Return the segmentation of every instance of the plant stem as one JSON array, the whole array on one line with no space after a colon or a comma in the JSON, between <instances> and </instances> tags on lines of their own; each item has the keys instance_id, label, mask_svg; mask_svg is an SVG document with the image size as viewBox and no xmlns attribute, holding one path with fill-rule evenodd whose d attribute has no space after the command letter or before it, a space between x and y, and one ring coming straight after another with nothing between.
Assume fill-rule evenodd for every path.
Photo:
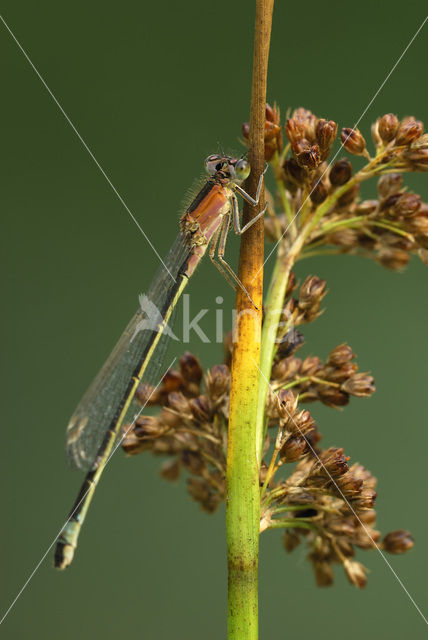
<instances>
[{"instance_id":1,"label":"plant stem","mask_svg":"<svg viewBox=\"0 0 428 640\"><path fill-rule=\"evenodd\" d=\"M260 370L259 392L256 428L258 462L261 462L266 428L265 419L265 409L271 371L276 348L276 338L281 317L288 280L293 265L303 246L304 238L302 232L296 239L285 257L280 247L265 304L265 316L263 324L261 343Z\"/></svg>"},{"instance_id":2,"label":"plant stem","mask_svg":"<svg viewBox=\"0 0 428 640\"><path fill-rule=\"evenodd\" d=\"M260 517L259 474L256 452L256 425L258 374L260 348L263 271L264 224L261 219L242 236L239 265L239 278L251 296L258 309L249 308L249 301L241 289L237 291L235 333L231 377L229 428L228 432L226 521L228 561L228 640L258 640L258 556ZM249 158L252 170L245 189L253 194L264 168L264 137L267 72L273 5L273 0L256 0L255 34L249 144ZM244 224L265 204L262 192L258 209L244 206Z\"/></svg>"}]
</instances>

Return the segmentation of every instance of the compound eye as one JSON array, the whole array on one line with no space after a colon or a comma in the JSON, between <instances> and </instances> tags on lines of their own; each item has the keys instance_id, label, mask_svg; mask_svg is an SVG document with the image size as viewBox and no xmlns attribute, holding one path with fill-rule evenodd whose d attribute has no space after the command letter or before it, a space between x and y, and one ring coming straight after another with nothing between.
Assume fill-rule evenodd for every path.
<instances>
[{"instance_id":1,"label":"compound eye","mask_svg":"<svg viewBox=\"0 0 428 640\"><path fill-rule=\"evenodd\" d=\"M251 169L249 162L245 159L244 158L237 161L235 167L235 172L238 179L243 181L244 180L249 176Z\"/></svg>"},{"instance_id":2,"label":"compound eye","mask_svg":"<svg viewBox=\"0 0 428 640\"><path fill-rule=\"evenodd\" d=\"M208 174L208 175L212 176L213 175L220 169L222 165L220 163L219 165L220 156L218 155L213 155L215 154L208 156L205 161L205 169Z\"/></svg>"}]
</instances>

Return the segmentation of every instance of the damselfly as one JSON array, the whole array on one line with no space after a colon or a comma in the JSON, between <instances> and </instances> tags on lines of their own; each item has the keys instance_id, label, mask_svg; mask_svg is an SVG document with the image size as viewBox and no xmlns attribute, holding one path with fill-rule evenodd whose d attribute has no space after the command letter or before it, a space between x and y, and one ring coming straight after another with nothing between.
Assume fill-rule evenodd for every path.
<instances>
[{"instance_id":1,"label":"damselfly","mask_svg":"<svg viewBox=\"0 0 428 640\"><path fill-rule=\"evenodd\" d=\"M255 199L246 193L240 185L250 174L250 165L246 159L227 156L211 155L204 162L209 177L180 220L180 232L144 299L157 314L151 318L152 323L147 330L147 315L140 308L129 323L109 357L77 407L67 427L67 456L74 467L87 470L87 474L65 525L57 541L55 552L55 567L65 569L72 561L81 528L98 482L108 460L114 449L116 440L137 388L148 371L148 366L170 319L173 310L186 285L208 248L210 258L232 286L240 286L251 299L238 277L224 258L227 235L232 222L236 234L242 234L264 214L264 210L241 228L237 193L254 206L258 204L263 180L261 175Z\"/></svg>"}]
</instances>

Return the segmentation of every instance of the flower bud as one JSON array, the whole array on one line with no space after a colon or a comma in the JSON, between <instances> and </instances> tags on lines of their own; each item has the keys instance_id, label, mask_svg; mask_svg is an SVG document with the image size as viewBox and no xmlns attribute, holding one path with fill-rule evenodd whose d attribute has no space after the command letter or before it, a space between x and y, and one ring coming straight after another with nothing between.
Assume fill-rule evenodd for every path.
<instances>
[{"instance_id":1,"label":"flower bud","mask_svg":"<svg viewBox=\"0 0 428 640\"><path fill-rule=\"evenodd\" d=\"M189 450L184 450L181 455L181 461L183 465L188 471L194 475L198 476L202 475L207 466L201 456L197 453Z\"/></svg>"},{"instance_id":2,"label":"flower bud","mask_svg":"<svg viewBox=\"0 0 428 640\"><path fill-rule=\"evenodd\" d=\"M328 356L327 363L335 367L339 367L349 362L354 359L355 355L349 345L342 343L333 349Z\"/></svg>"},{"instance_id":3,"label":"flower bud","mask_svg":"<svg viewBox=\"0 0 428 640\"><path fill-rule=\"evenodd\" d=\"M409 148L405 149L402 155L403 159L410 163L413 170L422 171L428 171L428 134L424 134L414 141Z\"/></svg>"},{"instance_id":4,"label":"flower bud","mask_svg":"<svg viewBox=\"0 0 428 640\"><path fill-rule=\"evenodd\" d=\"M322 368L322 363L319 357L313 356L309 356L304 359L300 368L300 375L304 377L307 376L313 376L317 374Z\"/></svg>"},{"instance_id":5,"label":"flower bud","mask_svg":"<svg viewBox=\"0 0 428 640\"><path fill-rule=\"evenodd\" d=\"M347 207L355 202L358 196L360 184L355 184L351 187L347 189L340 197L337 201L337 207L342 208Z\"/></svg>"},{"instance_id":6,"label":"flower bud","mask_svg":"<svg viewBox=\"0 0 428 640\"><path fill-rule=\"evenodd\" d=\"M355 211L355 215L363 215L365 216L375 212L378 208L379 204L378 200L365 200L357 204Z\"/></svg>"},{"instance_id":7,"label":"flower bud","mask_svg":"<svg viewBox=\"0 0 428 640\"><path fill-rule=\"evenodd\" d=\"M304 344L305 340L304 335L296 329L290 329L287 333L281 340L278 344L276 354L279 359L283 359L291 355L296 351Z\"/></svg>"},{"instance_id":8,"label":"flower bud","mask_svg":"<svg viewBox=\"0 0 428 640\"><path fill-rule=\"evenodd\" d=\"M299 166L303 167L309 170L315 169L321 163L321 155L319 147L317 144L310 145L307 139L301 139L291 146L296 160Z\"/></svg>"},{"instance_id":9,"label":"flower bud","mask_svg":"<svg viewBox=\"0 0 428 640\"><path fill-rule=\"evenodd\" d=\"M134 434L140 439L153 439L161 436L167 430L161 425L160 425L156 417L152 416L139 416L136 421L134 425L133 430Z\"/></svg>"},{"instance_id":10,"label":"flower bud","mask_svg":"<svg viewBox=\"0 0 428 640\"><path fill-rule=\"evenodd\" d=\"M393 173L389 174L386 174L380 177L378 181L377 187L380 198L385 198L400 191L402 184L402 175L397 173Z\"/></svg>"},{"instance_id":11,"label":"flower bud","mask_svg":"<svg viewBox=\"0 0 428 640\"><path fill-rule=\"evenodd\" d=\"M298 372L300 368L301 363L301 359L291 356L281 359L280 361L274 364L272 371L272 379L280 381L285 381L293 378Z\"/></svg>"},{"instance_id":12,"label":"flower bud","mask_svg":"<svg viewBox=\"0 0 428 640\"><path fill-rule=\"evenodd\" d=\"M334 581L334 575L333 570L330 563L325 560L319 559L313 559L311 561L316 583L318 587L324 587L331 586Z\"/></svg>"},{"instance_id":13,"label":"flower bud","mask_svg":"<svg viewBox=\"0 0 428 640\"><path fill-rule=\"evenodd\" d=\"M403 119L399 125L396 136L396 145L405 145L409 144L420 137L423 131L423 123L414 119L414 117L410 117Z\"/></svg>"},{"instance_id":14,"label":"flower bud","mask_svg":"<svg viewBox=\"0 0 428 640\"><path fill-rule=\"evenodd\" d=\"M302 127L305 136L308 140L315 141L316 129L318 119L311 111L301 107L294 111L292 115L292 119Z\"/></svg>"},{"instance_id":15,"label":"flower bud","mask_svg":"<svg viewBox=\"0 0 428 640\"><path fill-rule=\"evenodd\" d=\"M343 128L341 132L341 140L344 147L348 151L354 155L364 155L366 152L366 142L360 131L357 129L347 128Z\"/></svg>"},{"instance_id":16,"label":"flower bud","mask_svg":"<svg viewBox=\"0 0 428 640\"><path fill-rule=\"evenodd\" d=\"M373 142L377 150L382 144L382 140L379 134L379 119L380 121L379 117L371 126L371 134Z\"/></svg>"},{"instance_id":17,"label":"flower bud","mask_svg":"<svg viewBox=\"0 0 428 640\"><path fill-rule=\"evenodd\" d=\"M343 364L338 367L334 367L327 366L325 370L325 378L330 381L337 383L341 383L355 375L358 368L357 364L352 362L348 362Z\"/></svg>"},{"instance_id":18,"label":"flower bud","mask_svg":"<svg viewBox=\"0 0 428 640\"><path fill-rule=\"evenodd\" d=\"M294 157L284 160L282 167L284 171L285 177L293 181L299 185L303 184L306 178L306 173L303 168L299 165Z\"/></svg>"},{"instance_id":19,"label":"flower bud","mask_svg":"<svg viewBox=\"0 0 428 640\"><path fill-rule=\"evenodd\" d=\"M287 137L291 145L295 145L299 141L305 138L305 128L304 123L299 120L293 118L289 118L286 122L285 129Z\"/></svg>"},{"instance_id":20,"label":"flower bud","mask_svg":"<svg viewBox=\"0 0 428 640\"><path fill-rule=\"evenodd\" d=\"M312 186L310 193L310 198L313 203L317 205L322 203L326 199L328 195L328 190L324 182L317 180Z\"/></svg>"},{"instance_id":21,"label":"flower bud","mask_svg":"<svg viewBox=\"0 0 428 640\"><path fill-rule=\"evenodd\" d=\"M177 371L173 369L169 369L162 379L162 384L160 390L165 394L169 393L170 391L174 391L180 389L183 385L184 381L182 375Z\"/></svg>"},{"instance_id":22,"label":"flower bud","mask_svg":"<svg viewBox=\"0 0 428 640\"><path fill-rule=\"evenodd\" d=\"M186 415L188 416L190 411L189 402L187 398L180 392L170 392L168 395L168 403L169 407L182 416Z\"/></svg>"},{"instance_id":23,"label":"flower bud","mask_svg":"<svg viewBox=\"0 0 428 640\"><path fill-rule=\"evenodd\" d=\"M264 140L265 144L265 160L268 161L271 159L275 152L280 152L283 146L282 137L282 132L280 124L280 116L279 111L276 106L272 107L266 103ZM249 138L250 128L250 123L246 122L242 124L242 134L247 142Z\"/></svg>"},{"instance_id":24,"label":"flower bud","mask_svg":"<svg viewBox=\"0 0 428 640\"><path fill-rule=\"evenodd\" d=\"M192 413L195 419L199 422L205 422L209 420L210 416L210 410L208 398L202 395L196 398L192 398L189 402L189 406Z\"/></svg>"},{"instance_id":25,"label":"flower bud","mask_svg":"<svg viewBox=\"0 0 428 640\"><path fill-rule=\"evenodd\" d=\"M333 164L330 171L329 177L330 181L333 186L339 186L344 184L351 178L352 174L352 166L348 158L343 158Z\"/></svg>"},{"instance_id":26,"label":"flower bud","mask_svg":"<svg viewBox=\"0 0 428 640\"><path fill-rule=\"evenodd\" d=\"M408 531L402 530L399 530L388 533L384 538L382 544L384 550L390 553L397 554L403 553L411 549L414 545L414 539Z\"/></svg>"},{"instance_id":27,"label":"flower bud","mask_svg":"<svg viewBox=\"0 0 428 640\"><path fill-rule=\"evenodd\" d=\"M160 476L167 480L172 481L177 480L180 474L180 462L176 458L172 460L168 460L164 462L161 466L160 471Z\"/></svg>"},{"instance_id":28,"label":"flower bud","mask_svg":"<svg viewBox=\"0 0 428 640\"><path fill-rule=\"evenodd\" d=\"M318 393L320 399L322 403L326 405L335 408L345 406L349 403L349 395L345 392L333 387L324 386L320 386Z\"/></svg>"},{"instance_id":29,"label":"flower bud","mask_svg":"<svg viewBox=\"0 0 428 640\"><path fill-rule=\"evenodd\" d=\"M225 365L216 365L206 374L206 386L208 394L215 400L218 399L228 392L230 381L230 375L229 368Z\"/></svg>"},{"instance_id":30,"label":"flower bud","mask_svg":"<svg viewBox=\"0 0 428 640\"><path fill-rule=\"evenodd\" d=\"M201 381L203 374L203 370L198 359L190 352L185 352L181 358L179 362L180 366L180 371L185 381L187 382L199 384Z\"/></svg>"},{"instance_id":31,"label":"flower bud","mask_svg":"<svg viewBox=\"0 0 428 640\"><path fill-rule=\"evenodd\" d=\"M326 295L326 281L316 276L308 276L300 288L299 295L299 308L306 311L315 305L319 304L324 296Z\"/></svg>"},{"instance_id":32,"label":"flower bud","mask_svg":"<svg viewBox=\"0 0 428 640\"><path fill-rule=\"evenodd\" d=\"M304 436L312 430L315 424L315 422L313 418L308 410L303 410L293 416L293 420L289 423L288 427L296 434Z\"/></svg>"},{"instance_id":33,"label":"flower bud","mask_svg":"<svg viewBox=\"0 0 428 640\"><path fill-rule=\"evenodd\" d=\"M349 456L345 456L343 452L343 448L330 447L320 455L320 463L321 467L320 472L328 475L334 478L345 474L349 468L347 463L349 459Z\"/></svg>"},{"instance_id":34,"label":"flower bud","mask_svg":"<svg viewBox=\"0 0 428 640\"><path fill-rule=\"evenodd\" d=\"M374 378L364 373L357 373L348 379L342 384L341 389L353 396L360 397L368 397L372 395L375 391Z\"/></svg>"},{"instance_id":35,"label":"flower bud","mask_svg":"<svg viewBox=\"0 0 428 640\"><path fill-rule=\"evenodd\" d=\"M352 584L358 588L364 588L367 582L366 571L365 567L360 563L346 558L343 562L344 569L349 580Z\"/></svg>"},{"instance_id":36,"label":"flower bud","mask_svg":"<svg viewBox=\"0 0 428 640\"><path fill-rule=\"evenodd\" d=\"M337 134L337 125L333 120L328 121L324 119L320 119L316 127L316 138L319 146L322 152L328 151L331 146L332 145Z\"/></svg>"},{"instance_id":37,"label":"flower bud","mask_svg":"<svg viewBox=\"0 0 428 640\"><path fill-rule=\"evenodd\" d=\"M378 132L380 137L382 141L386 144L394 139L397 133L399 123L398 118L394 114L390 113L381 117L378 121Z\"/></svg>"},{"instance_id":38,"label":"flower bud","mask_svg":"<svg viewBox=\"0 0 428 640\"><path fill-rule=\"evenodd\" d=\"M162 394L161 387L156 388L155 386L147 383L143 383L138 386L135 397L141 405L146 406L151 406L159 404L162 404ZM181 376L176 372L180 378L181 384L182 382Z\"/></svg>"},{"instance_id":39,"label":"flower bud","mask_svg":"<svg viewBox=\"0 0 428 640\"><path fill-rule=\"evenodd\" d=\"M422 248L418 249L418 255L421 260L425 266L428 266L428 249L426 248Z\"/></svg>"},{"instance_id":40,"label":"flower bud","mask_svg":"<svg viewBox=\"0 0 428 640\"><path fill-rule=\"evenodd\" d=\"M402 218L411 217L417 214L421 206L422 202L421 197L417 194L406 192L399 197L390 209L390 213L393 217L397 217Z\"/></svg>"},{"instance_id":41,"label":"flower bud","mask_svg":"<svg viewBox=\"0 0 428 640\"><path fill-rule=\"evenodd\" d=\"M346 248L350 248L356 246L358 243L358 234L355 229L345 228L334 232L328 235L328 243Z\"/></svg>"},{"instance_id":42,"label":"flower bud","mask_svg":"<svg viewBox=\"0 0 428 640\"><path fill-rule=\"evenodd\" d=\"M353 497L357 495L361 490L364 482L362 478L357 477L351 468L348 472L344 474L337 479L337 484L340 490L339 495L343 494L346 497Z\"/></svg>"},{"instance_id":43,"label":"flower bud","mask_svg":"<svg viewBox=\"0 0 428 640\"><path fill-rule=\"evenodd\" d=\"M298 435L291 435L286 441L282 447L279 454L282 461L286 463L296 462L302 458L306 449L307 445L306 440L302 436Z\"/></svg>"},{"instance_id":44,"label":"flower bud","mask_svg":"<svg viewBox=\"0 0 428 640\"><path fill-rule=\"evenodd\" d=\"M397 249L387 248L385 247L380 250L378 254L378 259L381 264L387 268L398 271L402 270L408 263L410 258L409 253L403 250Z\"/></svg>"},{"instance_id":45,"label":"flower bud","mask_svg":"<svg viewBox=\"0 0 428 640\"><path fill-rule=\"evenodd\" d=\"M377 493L375 490L368 488L366 489L364 484L362 490L356 497L352 499L352 503L354 507L357 511L362 510L373 509L377 497Z\"/></svg>"},{"instance_id":46,"label":"flower bud","mask_svg":"<svg viewBox=\"0 0 428 640\"><path fill-rule=\"evenodd\" d=\"M297 404L297 400L294 395L291 389L281 389L278 393L277 397L280 407L279 411L281 416L286 419L288 419L293 416L296 410Z\"/></svg>"},{"instance_id":47,"label":"flower bud","mask_svg":"<svg viewBox=\"0 0 428 640\"><path fill-rule=\"evenodd\" d=\"M285 298L288 298L295 290L297 286L296 283L297 279L294 271L293 270L290 274L288 279L287 286L285 294Z\"/></svg>"},{"instance_id":48,"label":"flower bud","mask_svg":"<svg viewBox=\"0 0 428 640\"><path fill-rule=\"evenodd\" d=\"M292 551L299 546L301 540L299 536L295 533L289 530L286 530L283 535L282 539L283 545L287 552L291 552Z\"/></svg>"}]
</instances>

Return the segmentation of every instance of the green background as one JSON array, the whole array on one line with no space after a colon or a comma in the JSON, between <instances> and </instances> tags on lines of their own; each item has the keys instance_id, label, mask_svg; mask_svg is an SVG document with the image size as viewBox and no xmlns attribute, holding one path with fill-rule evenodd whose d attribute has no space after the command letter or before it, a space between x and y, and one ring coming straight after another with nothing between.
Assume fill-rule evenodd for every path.
<instances>
[{"instance_id":1,"label":"green background","mask_svg":"<svg viewBox=\"0 0 428 640\"><path fill-rule=\"evenodd\" d=\"M159 262L4 26L0 25L1 52L1 155L2 359L2 445L1 609L6 610L57 535L82 479L67 468L64 452L64 431L69 415L135 309L138 293L145 290ZM240 124L248 117L252 52L253 2L63 2L2 1L2 15L162 256L176 236L181 197L201 170L203 158L223 146L239 151ZM64 574L53 571L50 551L3 624L4 637L15 638L225 638L226 578L224 510L209 518L188 499L182 483L171 485L157 477L158 461L147 455L127 460L119 450L104 475L83 532L74 565ZM391 566L416 602L426 611L426 436L428 271L416 258L403 274L391 273L372 262L343 257L302 262L298 275L314 273L328 280L327 312L306 331L306 352L326 357L331 348L345 340L355 349L361 370L372 370L379 390L371 400L355 400L343 413L312 406L327 445L338 445L379 477L378 526L384 532L403 527L413 532L417 545L408 556L387 556ZM425 17L426 2L278 2L273 27L268 98L285 109L302 105L345 126L353 126ZM368 587L360 592L348 585L339 567L334 588L317 590L301 549L288 556L282 551L279 531L262 536L260 564L261 638L423 638L427 627L393 574L376 551L357 555L370 569ZM428 29L426 25L359 124L366 135L375 116L391 111L428 120L426 69ZM189 287L192 310L212 309L202 327L213 335L214 297L223 295L225 311L233 305L233 294L207 260ZM196 341L191 346L207 367L221 360L221 347ZM428 201L428 177L410 176L406 181ZM236 265L238 243L230 241L229 256Z\"/></svg>"}]
</instances>

